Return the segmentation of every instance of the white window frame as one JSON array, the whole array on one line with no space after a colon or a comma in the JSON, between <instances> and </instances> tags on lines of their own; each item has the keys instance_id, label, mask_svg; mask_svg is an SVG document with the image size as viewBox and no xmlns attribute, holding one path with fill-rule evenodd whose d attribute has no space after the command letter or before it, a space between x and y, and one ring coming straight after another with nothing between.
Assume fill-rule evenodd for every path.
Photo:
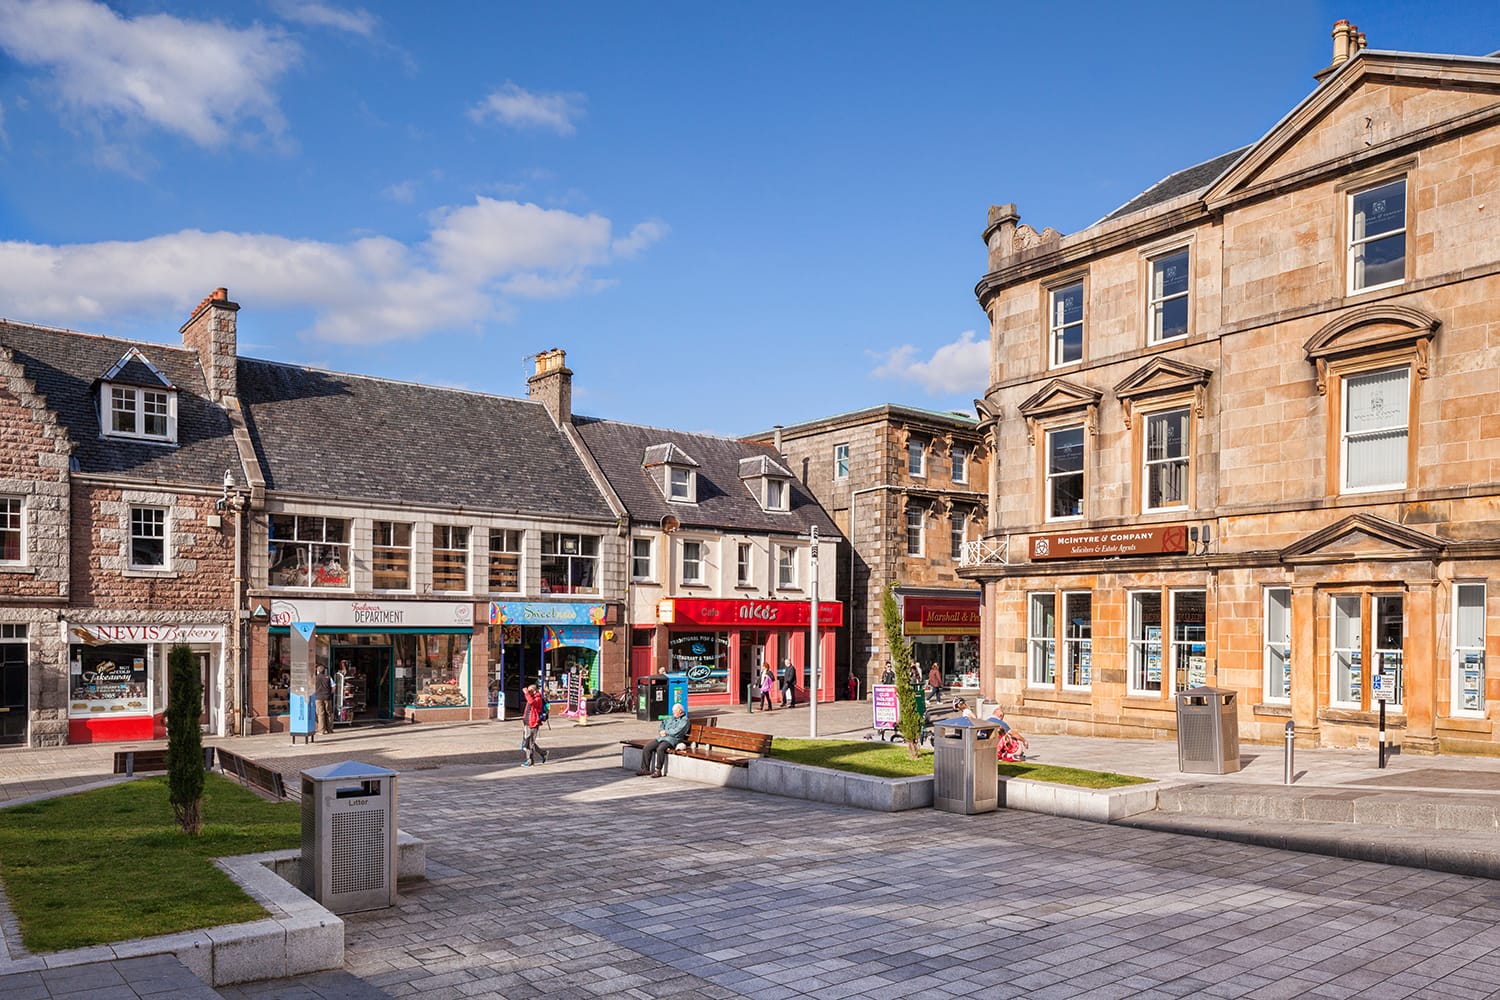
<instances>
[{"instance_id":1,"label":"white window frame","mask_svg":"<svg viewBox=\"0 0 1500 1000\"><path fill-rule=\"evenodd\" d=\"M540 584L546 594L602 594L602 572L603 536L578 532L545 532L541 532L539 570ZM592 580L592 586L571 583L574 566L587 566ZM553 589L547 578L549 560L554 573L561 569L565 578L561 589ZM595 550L591 553L584 551L591 547Z\"/></svg>"},{"instance_id":2,"label":"white window frame","mask_svg":"<svg viewBox=\"0 0 1500 1000\"><path fill-rule=\"evenodd\" d=\"M1206 589L1190 587L1169 590L1169 620L1168 643L1170 647L1170 676L1173 692L1189 689L1191 683L1187 663L1183 662L1180 648L1194 641L1190 639L1177 639L1177 632L1179 621L1179 599L1194 595L1198 595L1204 612L1202 625L1203 635L1200 641L1204 647L1205 671L1203 683L1207 685L1207 669L1208 653L1207 649L1208 597Z\"/></svg>"},{"instance_id":3,"label":"white window frame","mask_svg":"<svg viewBox=\"0 0 1500 1000\"><path fill-rule=\"evenodd\" d=\"M668 466L667 470L668 486L668 502L683 503L696 503L695 483L696 477L694 470L687 468Z\"/></svg>"},{"instance_id":4,"label":"white window frame","mask_svg":"<svg viewBox=\"0 0 1500 1000\"><path fill-rule=\"evenodd\" d=\"M681 582L686 585L702 585L706 583L705 569L706 543L700 540L684 539L681 543L680 555L681 575ZM694 558L690 559L689 554L690 550L696 554ZM688 573L691 565L693 574Z\"/></svg>"},{"instance_id":5,"label":"white window frame","mask_svg":"<svg viewBox=\"0 0 1500 1000\"><path fill-rule=\"evenodd\" d=\"M798 548L791 546L777 546L777 590L796 590L800 588L798 571L799 567Z\"/></svg>"},{"instance_id":6,"label":"white window frame","mask_svg":"<svg viewBox=\"0 0 1500 1000\"><path fill-rule=\"evenodd\" d=\"M1045 480L1045 520L1053 522L1082 520L1086 516L1087 506L1085 499L1087 483L1088 436L1086 427L1082 424L1072 424L1045 430L1043 442L1043 456ZM1082 441L1082 468L1076 472L1054 473L1052 469L1052 441L1060 434L1077 431ZM1069 477L1080 476L1080 512L1076 514L1054 515L1055 481L1065 476Z\"/></svg>"},{"instance_id":7,"label":"white window frame","mask_svg":"<svg viewBox=\"0 0 1500 1000\"><path fill-rule=\"evenodd\" d=\"M371 577L371 591L381 593L408 593L413 591L415 579L415 547L416 533L415 526L409 522L381 519L374 521L371 527L372 556ZM394 539L396 527L403 526L407 528L408 542L404 548L407 557L406 566L406 586L398 588L383 588L375 586L374 568L373 563L378 550L403 550L402 546L394 543L386 544L379 540L382 525L392 529L387 536Z\"/></svg>"},{"instance_id":8,"label":"white window frame","mask_svg":"<svg viewBox=\"0 0 1500 1000\"><path fill-rule=\"evenodd\" d=\"M849 478L850 460L850 446L847 442L834 445L834 480L845 480Z\"/></svg>"},{"instance_id":9,"label":"white window frame","mask_svg":"<svg viewBox=\"0 0 1500 1000\"><path fill-rule=\"evenodd\" d=\"M1487 583L1480 581L1456 581L1453 587L1453 609L1451 633L1452 657L1450 715L1460 717L1485 718L1487 705L1486 694L1486 647L1488 631ZM1459 627L1461 614L1461 597L1464 591L1477 591L1481 629L1477 644L1465 643ZM1464 673L1465 659L1471 655L1478 655L1477 706L1464 707Z\"/></svg>"},{"instance_id":10,"label":"white window frame","mask_svg":"<svg viewBox=\"0 0 1500 1000\"><path fill-rule=\"evenodd\" d=\"M1148 345L1155 345L1185 339L1192 329L1191 306L1191 292L1192 276L1190 247L1178 247L1153 256L1148 259ZM1188 271L1185 290L1176 293L1159 294L1158 269L1171 259L1180 256L1184 259L1183 265ZM1187 299L1189 312L1183 332L1169 336L1162 335L1163 317L1166 304L1180 299Z\"/></svg>"},{"instance_id":11,"label":"white window frame","mask_svg":"<svg viewBox=\"0 0 1500 1000\"><path fill-rule=\"evenodd\" d=\"M779 477L766 477L765 482L763 500L763 508L769 511L785 511L789 509L790 486L785 480ZM777 494L773 497L773 487Z\"/></svg>"},{"instance_id":12,"label":"white window frame","mask_svg":"<svg viewBox=\"0 0 1500 1000\"><path fill-rule=\"evenodd\" d=\"M956 484L967 484L969 480L968 473L968 449L960 445L955 445L950 448L951 468L951 481Z\"/></svg>"},{"instance_id":13,"label":"white window frame","mask_svg":"<svg viewBox=\"0 0 1500 1000\"><path fill-rule=\"evenodd\" d=\"M267 514L265 521L267 527L268 587L285 590L301 589L335 593L353 591L355 584L355 575L352 571L353 523L351 519L286 511L275 511ZM294 583L271 583L270 574L275 567L269 563L269 549L271 545L302 553L297 566L303 570L301 581ZM348 581L343 587L318 586L312 582L313 569L318 565L312 557L317 549L333 549L337 560ZM292 537L286 538L273 537L270 530L275 518L292 520ZM320 539L304 539L299 537L303 522L320 521ZM326 541L328 523L340 524L345 541L335 542Z\"/></svg>"},{"instance_id":14,"label":"white window frame","mask_svg":"<svg viewBox=\"0 0 1500 1000\"><path fill-rule=\"evenodd\" d=\"M1128 591L1128 636L1129 654L1127 666L1127 696L1162 698L1164 690L1169 690L1169 667L1164 659L1168 654L1164 644L1170 641L1170 633L1162 634L1169 625L1168 617L1162 614L1161 592L1157 590ZM1154 640L1143 633L1145 627L1141 621L1141 598L1154 595L1158 603L1158 615L1157 634ZM1159 675L1154 687L1148 686L1147 673L1152 646L1156 652Z\"/></svg>"},{"instance_id":15,"label":"white window frame","mask_svg":"<svg viewBox=\"0 0 1500 1000\"><path fill-rule=\"evenodd\" d=\"M913 478L926 478L927 458L927 443L918 438L911 438L907 444L907 472Z\"/></svg>"},{"instance_id":16,"label":"white window frame","mask_svg":"<svg viewBox=\"0 0 1500 1000\"><path fill-rule=\"evenodd\" d=\"M517 594L525 592L525 529L491 527L488 532L489 544L489 557L486 567L486 583L489 593L504 594ZM515 589L511 590L498 589L494 587L493 561L496 553L516 556L516 580ZM496 548L494 543L497 532L504 539L513 534L515 548Z\"/></svg>"},{"instance_id":17,"label":"white window frame","mask_svg":"<svg viewBox=\"0 0 1500 1000\"><path fill-rule=\"evenodd\" d=\"M737 585L743 587L753 586L754 563L753 558L753 546L749 543L737 543Z\"/></svg>"},{"instance_id":18,"label":"white window frame","mask_svg":"<svg viewBox=\"0 0 1500 1000\"><path fill-rule=\"evenodd\" d=\"M1349 191L1346 196L1347 229L1346 234L1346 262L1347 292L1351 295L1386 288L1395 287L1404 284L1407 261L1410 253L1410 244L1404 243L1402 259L1402 277L1375 285L1363 285L1358 283L1359 267L1355 257L1359 249L1367 245L1399 236L1404 240L1407 233L1407 221L1411 208L1408 177L1402 176ZM1398 183L1401 187L1404 208L1401 228L1371 236L1356 236L1357 218L1355 208L1355 198Z\"/></svg>"},{"instance_id":19,"label":"white window frame","mask_svg":"<svg viewBox=\"0 0 1500 1000\"><path fill-rule=\"evenodd\" d=\"M1059 670L1063 690L1085 691L1090 690L1092 685L1092 614L1093 608L1092 591L1086 590L1062 591L1061 598L1061 613L1058 617L1059 638L1062 645L1062 654ZM1071 631L1072 617L1070 613L1073 602L1080 597L1088 598L1089 608L1089 636L1072 636ZM1087 650L1089 668L1088 679L1079 681L1072 680L1082 650Z\"/></svg>"},{"instance_id":20,"label":"white window frame","mask_svg":"<svg viewBox=\"0 0 1500 1000\"><path fill-rule=\"evenodd\" d=\"M1412 381L1412 366L1407 363L1351 372L1340 375L1340 424L1340 475L1339 482L1341 494L1357 494L1406 489L1411 480L1410 453L1412 409L1411 401ZM1402 432L1404 478L1398 482L1384 483L1355 487L1349 486L1349 446L1351 438L1357 439L1395 433L1397 425L1350 433L1349 418L1350 382L1385 375L1397 371L1404 371L1405 377L1407 420L1399 428Z\"/></svg>"},{"instance_id":21,"label":"white window frame","mask_svg":"<svg viewBox=\"0 0 1500 1000\"><path fill-rule=\"evenodd\" d=\"M165 388L160 389L103 382L100 387L101 425L104 434L109 437L164 443L175 443L177 439L178 402L176 392ZM160 435L145 433L147 393L163 398L166 404L165 431ZM115 414L117 413L131 413L136 427L134 431L115 429ZM120 394L121 399L129 403L129 407L115 407L115 393Z\"/></svg>"},{"instance_id":22,"label":"white window frame","mask_svg":"<svg viewBox=\"0 0 1500 1000\"><path fill-rule=\"evenodd\" d=\"M1404 654L1404 642L1408 635L1407 604L1403 594L1383 592L1370 593L1369 641L1371 650L1371 676L1386 658L1395 656L1395 697L1386 699L1388 712L1404 712L1404 684L1406 677ZM1380 602L1396 600L1400 608L1402 644L1401 649L1390 649L1376 646L1380 622ZM1378 710L1371 686L1370 710Z\"/></svg>"},{"instance_id":23,"label":"white window frame","mask_svg":"<svg viewBox=\"0 0 1500 1000\"><path fill-rule=\"evenodd\" d=\"M1290 704L1292 675L1291 660L1292 620L1292 593L1290 587L1265 587L1263 597L1262 636L1263 644L1263 698L1267 704ZM1273 607L1279 597L1284 597L1284 610L1279 613L1283 620L1279 631L1273 625Z\"/></svg>"},{"instance_id":24,"label":"white window frame","mask_svg":"<svg viewBox=\"0 0 1500 1000\"><path fill-rule=\"evenodd\" d=\"M1055 688L1057 675L1057 594L1051 591L1028 593L1028 632L1027 683L1028 687ZM1051 610L1051 633L1040 630L1046 619L1045 611Z\"/></svg>"},{"instance_id":25,"label":"white window frame","mask_svg":"<svg viewBox=\"0 0 1500 1000\"><path fill-rule=\"evenodd\" d=\"M16 495L0 495L0 503L8 508L14 505L13 510L0 510L0 527L7 531L14 531L17 537L17 558L12 560L3 558L3 547L0 547L0 565L13 566L24 566L27 562L27 548L26 513L27 507L24 496ZM9 523L14 517L14 524Z\"/></svg>"},{"instance_id":26,"label":"white window frame","mask_svg":"<svg viewBox=\"0 0 1500 1000\"><path fill-rule=\"evenodd\" d=\"M459 594L472 592L472 531L468 526L445 524L434 524L432 535L432 589L433 593ZM439 553L461 553L463 560L463 585L458 588L439 588L437 584L437 560ZM463 544L459 546L454 544L454 532L463 532ZM439 545L439 536L442 532L446 544Z\"/></svg>"},{"instance_id":27,"label":"white window frame","mask_svg":"<svg viewBox=\"0 0 1500 1000\"><path fill-rule=\"evenodd\" d=\"M640 536L633 536L631 540L631 580L653 582L656 578L655 538ZM644 557L640 552L640 548L643 544L645 548ZM644 572L641 571L641 563L644 558Z\"/></svg>"},{"instance_id":28,"label":"white window frame","mask_svg":"<svg viewBox=\"0 0 1500 1000\"><path fill-rule=\"evenodd\" d=\"M925 555L925 512L918 508L912 508L905 512L906 553L907 557L921 557ZM912 543L914 536L917 544L914 551ZM912 522L915 517L915 526Z\"/></svg>"},{"instance_id":29,"label":"white window frame","mask_svg":"<svg viewBox=\"0 0 1500 1000\"><path fill-rule=\"evenodd\" d=\"M1142 465L1141 492L1142 513L1149 513L1187 509L1190 505L1194 425L1191 406L1184 405L1142 413L1140 449ZM1179 415L1185 420L1186 432L1182 442L1183 454L1154 460L1150 456L1151 428L1153 421L1165 419ZM1182 465L1182 499L1178 502L1160 505L1152 505L1152 472L1155 467L1164 467Z\"/></svg>"},{"instance_id":30,"label":"white window frame","mask_svg":"<svg viewBox=\"0 0 1500 1000\"><path fill-rule=\"evenodd\" d=\"M127 565L130 570L154 572L171 570L171 520L169 508L155 505L142 505L132 504L129 509L129 524L127 544ZM135 553L135 543L138 538L154 540L159 537L162 548L162 558L160 564L145 564L136 562ZM148 512L160 515L160 536L137 534L137 514Z\"/></svg>"},{"instance_id":31,"label":"white window frame","mask_svg":"<svg viewBox=\"0 0 1500 1000\"><path fill-rule=\"evenodd\" d=\"M1083 360L1087 318L1086 287L1083 278L1048 289L1048 350L1049 368L1060 368L1079 364ZM1066 323L1060 309L1060 297L1076 288L1078 292L1080 305L1080 317L1076 322ZM1079 357L1068 360L1063 359L1062 351L1067 331L1077 326L1079 334Z\"/></svg>"},{"instance_id":32,"label":"white window frame","mask_svg":"<svg viewBox=\"0 0 1500 1000\"><path fill-rule=\"evenodd\" d=\"M1357 591L1331 594L1329 600L1329 704L1333 707L1361 709L1362 705L1365 663L1363 655L1365 631L1368 626L1365 616L1363 595ZM1338 628L1337 623L1341 601L1353 601L1357 625L1353 630L1354 645L1338 645ZM1347 690L1340 682L1340 654L1353 654L1350 667L1351 673L1358 672L1354 687L1357 697L1352 700L1339 695Z\"/></svg>"},{"instance_id":33,"label":"white window frame","mask_svg":"<svg viewBox=\"0 0 1500 1000\"><path fill-rule=\"evenodd\" d=\"M967 520L966 515L955 512L950 515L950 559L957 560L961 558L963 546L967 539L967 532L966 528Z\"/></svg>"}]
</instances>

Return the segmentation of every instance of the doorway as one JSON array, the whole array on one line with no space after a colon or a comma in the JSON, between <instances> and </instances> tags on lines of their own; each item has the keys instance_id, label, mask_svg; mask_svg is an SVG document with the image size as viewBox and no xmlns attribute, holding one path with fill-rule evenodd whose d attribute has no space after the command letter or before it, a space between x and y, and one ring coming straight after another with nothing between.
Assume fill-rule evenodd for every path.
<instances>
[{"instance_id":1,"label":"doorway","mask_svg":"<svg viewBox=\"0 0 1500 1000\"><path fill-rule=\"evenodd\" d=\"M333 646L332 653L336 672L341 670L344 675L343 718L356 723L390 719L394 717L393 654L391 646L358 645L354 646Z\"/></svg>"},{"instance_id":2,"label":"doorway","mask_svg":"<svg viewBox=\"0 0 1500 1000\"><path fill-rule=\"evenodd\" d=\"M0 632L0 744L22 744L26 743L29 714L28 687L27 644L25 640L25 625L5 625Z\"/></svg>"}]
</instances>

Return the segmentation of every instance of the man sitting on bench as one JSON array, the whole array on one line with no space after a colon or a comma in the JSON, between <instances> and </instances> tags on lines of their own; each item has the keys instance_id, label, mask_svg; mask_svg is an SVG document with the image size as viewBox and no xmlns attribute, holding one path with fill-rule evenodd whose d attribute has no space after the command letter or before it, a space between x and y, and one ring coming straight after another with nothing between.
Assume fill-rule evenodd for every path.
<instances>
[{"instance_id":1,"label":"man sitting on bench","mask_svg":"<svg viewBox=\"0 0 1500 1000\"><path fill-rule=\"evenodd\" d=\"M672 706L672 715L663 720L657 738L647 743L642 750L641 767L636 776L645 776L649 772L652 777L658 778L662 776L668 752L684 743L690 727L684 706L680 702Z\"/></svg>"}]
</instances>

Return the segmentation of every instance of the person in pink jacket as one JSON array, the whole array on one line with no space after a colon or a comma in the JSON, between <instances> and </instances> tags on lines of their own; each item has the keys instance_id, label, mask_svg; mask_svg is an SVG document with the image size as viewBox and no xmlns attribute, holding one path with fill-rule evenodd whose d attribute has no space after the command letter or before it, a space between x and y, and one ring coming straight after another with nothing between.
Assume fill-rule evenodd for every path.
<instances>
[{"instance_id":1,"label":"person in pink jacket","mask_svg":"<svg viewBox=\"0 0 1500 1000\"><path fill-rule=\"evenodd\" d=\"M548 757L547 752L537 745L537 734L542 721L542 714L546 699L535 683L526 687L523 692L526 704L523 719L525 730L521 746L527 755L522 766L531 767L538 756L544 764Z\"/></svg>"}]
</instances>

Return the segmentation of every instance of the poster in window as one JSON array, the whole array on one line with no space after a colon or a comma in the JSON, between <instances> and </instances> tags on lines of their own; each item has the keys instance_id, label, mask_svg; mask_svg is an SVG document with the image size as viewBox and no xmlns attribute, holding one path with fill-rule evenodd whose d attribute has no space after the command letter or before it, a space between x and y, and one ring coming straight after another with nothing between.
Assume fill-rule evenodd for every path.
<instances>
[{"instance_id":1,"label":"poster in window","mask_svg":"<svg viewBox=\"0 0 1500 1000\"><path fill-rule=\"evenodd\" d=\"M1188 687L1201 687L1207 684L1206 672L1206 657L1199 655L1190 655L1188 659Z\"/></svg>"},{"instance_id":2,"label":"poster in window","mask_svg":"<svg viewBox=\"0 0 1500 1000\"><path fill-rule=\"evenodd\" d=\"M1162 676L1161 626L1147 626L1145 630L1146 640L1146 679L1149 684L1160 684Z\"/></svg>"},{"instance_id":3,"label":"poster in window","mask_svg":"<svg viewBox=\"0 0 1500 1000\"><path fill-rule=\"evenodd\" d=\"M145 646L100 645L90 647L74 646L70 662L70 688L69 717L111 717L149 715L151 711L151 689Z\"/></svg>"},{"instance_id":4,"label":"poster in window","mask_svg":"<svg viewBox=\"0 0 1500 1000\"><path fill-rule=\"evenodd\" d=\"M1091 645L1086 643L1079 646L1078 653L1078 668L1080 685L1089 685L1091 681Z\"/></svg>"}]
</instances>

